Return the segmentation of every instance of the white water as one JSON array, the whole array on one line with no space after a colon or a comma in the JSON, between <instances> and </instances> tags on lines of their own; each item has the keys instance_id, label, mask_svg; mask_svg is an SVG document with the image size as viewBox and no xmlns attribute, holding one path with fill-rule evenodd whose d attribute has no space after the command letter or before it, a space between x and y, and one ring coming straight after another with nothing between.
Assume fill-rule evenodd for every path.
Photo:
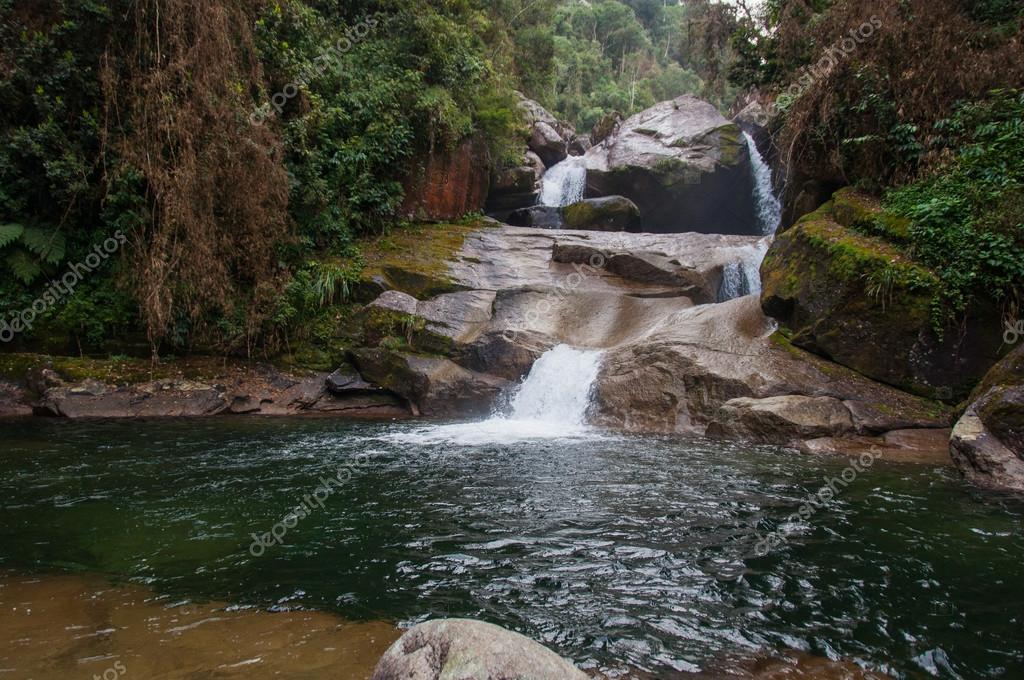
<instances>
[{"instance_id":1,"label":"white water","mask_svg":"<svg viewBox=\"0 0 1024 680\"><path fill-rule=\"evenodd\" d=\"M774 235L781 222L781 204L774 194L771 169L764 160L757 148L755 141L748 133L743 132L747 144L752 165L754 181L754 197L757 207L762 234L767 235Z\"/></svg>"},{"instance_id":2,"label":"white water","mask_svg":"<svg viewBox=\"0 0 1024 680\"><path fill-rule=\"evenodd\" d=\"M723 278L719 290L717 302L721 303L736 298L752 294L759 294L762 289L760 274L760 268L770 244L770 238L760 240L756 245L743 246L737 249L739 253L739 257L736 261L726 264L723 270Z\"/></svg>"},{"instance_id":3,"label":"white water","mask_svg":"<svg viewBox=\"0 0 1024 680\"><path fill-rule=\"evenodd\" d=\"M398 432L385 437L390 441L420 445L443 443L465 446L547 439L593 437L598 436L586 423L591 391L598 374L602 355L600 351L579 350L566 345L559 345L541 356L534 365L526 379L519 387L510 402L508 415L496 415L484 422L425 427L406 432Z\"/></svg>"},{"instance_id":4,"label":"white water","mask_svg":"<svg viewBox=\"0 0 1024 680\"><path fill-rule=\"evenodd\" d=\"M563 207L583 200L586 184L586 170L584 158L580 156L570 156L546 171L542 179L542 188L539 198L539 204L543 206Z\"/></svg>"}]
</instances>

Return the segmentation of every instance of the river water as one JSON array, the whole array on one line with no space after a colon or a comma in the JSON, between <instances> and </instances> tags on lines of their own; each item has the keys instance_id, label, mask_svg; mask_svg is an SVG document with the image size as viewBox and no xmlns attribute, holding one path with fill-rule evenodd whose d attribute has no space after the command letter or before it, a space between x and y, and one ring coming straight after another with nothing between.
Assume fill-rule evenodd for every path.
<instances>
[{"instance_id":1,"label":"river water","mask_svg":"<svg viewBox=\"0 0 1024 680\"><path fill-rule=\"evenodd\" d=\"M950 468L876 463L807 520L790 518L806 497L848 466L846 460L807 457L776 448L577 430L570 436L463 438L466 430L409 423L351 424L328 420L218 418L198 421L76 423L39 420L2 424L0 570L19 575L80 575L148 587L168 602L214 602L263 609L314 610L352 621L412 623L435 617L462 616L484 619L528 634L589 669L642 669L663 677L703 669L733 655L787 649L850 660L901 677L1024 678L1024 503L971 490ZM1 659L9 677L64 677L17 674L27 663L12 646ZM764 557L754 549L760 537L777 529L787 540ZM53 645L78 638L78 631L52 629ZM345 473L317 503L319 478L337 478ZM309 494L308 514L290 516ZM281 541L256 542L276 528Z\"/></svg>"}]
</instances>

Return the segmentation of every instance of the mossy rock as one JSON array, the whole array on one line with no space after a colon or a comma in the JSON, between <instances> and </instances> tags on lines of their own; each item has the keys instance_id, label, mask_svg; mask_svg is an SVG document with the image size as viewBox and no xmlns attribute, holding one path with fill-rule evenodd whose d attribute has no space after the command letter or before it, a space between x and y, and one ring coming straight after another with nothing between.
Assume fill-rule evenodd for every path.
<instances>
[{"instance_id":1,"label":"mossy rock","mask_svg":"<svg viewBox=\"0 0 1024 680\"><path fill-rule=\"evenodd\" d=\"M469 220L463 223L415 224L399 229L364 247L364 259L366 263L361 276L363 286L374 289L384 286L410 294L419 299L426 299L442 294L466 289L451 279L449 264L457 259L467 235L484 228L490 228L494 225L486 220Z\"/></svg>"},{"instance_id":2,"label":"mossy rock","mask_svg":"<svg viewBox=\"0 0 1024 680\"><path fill-rule=\"evenodd\" d=\"M926 397L955 403L964 397L1000 355L999 312L995 309L977 310L964 321L964 326L937 336L932 327L931 301L940 282L935 273L909 259L891 241L859 232L838 222L837 209L850 225L870 219L873 208L847 192L798 221L794 227L778 236L767 254L762 267L764 312L780 321L794 345L823 356L874 379Z\"/></svg>"},{"instance_id":3,"label":"mossy rock","mask_svg":"<svg viewBox=\"0 0 1024 680\"><path fill-rule=\"evenodd\" d=\"M566 229L607 231L634 231L640 228L641 221L639 208L630 200L621 196L608 196L594 199L587 199L565 207L561 209L563 223Z\"/></svg>"}]
</instances>

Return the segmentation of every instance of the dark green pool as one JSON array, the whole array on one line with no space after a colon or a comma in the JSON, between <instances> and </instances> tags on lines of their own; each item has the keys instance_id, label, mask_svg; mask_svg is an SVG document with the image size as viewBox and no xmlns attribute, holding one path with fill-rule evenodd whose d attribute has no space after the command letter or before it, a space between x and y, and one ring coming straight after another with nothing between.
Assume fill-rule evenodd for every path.
<instances>
[{"instance_id":1,"label":"dark green pool","mask_svg":"<svg viewBox=\"0 0 1024 680\"><path fill-rule=\"evenodd\" d=\"M482 618L526 633L587 668L615 669L628 665L662 674L696 670L722 655L760 649L794 648L825 656L849 658L902 678L1024 678L1024 501L973 491L951 469L876 463L808 519L787 520L826 477L842 473L847 460L811 458L781 450L653 437L598 437L460 446L417 434L417 425L219 418L197 421L86 424L37 420L2 424L0 568L21 572L82 571L136 580L177 596L276 607L310 607L357 618L413 621L452 615ZM318 479L347 466L353 474L317 504ZM765 557L755 555L758 538L779 529L788 540ZM252 544L277 524L282 544Z\"/></svg>"}]
</instances>

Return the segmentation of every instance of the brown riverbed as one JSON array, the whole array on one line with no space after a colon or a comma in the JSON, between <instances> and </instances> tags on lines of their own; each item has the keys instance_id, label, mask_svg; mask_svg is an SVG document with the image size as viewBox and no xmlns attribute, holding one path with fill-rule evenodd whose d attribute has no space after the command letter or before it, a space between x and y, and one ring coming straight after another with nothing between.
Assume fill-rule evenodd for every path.
<instances>
[{"instance_id":1,"label":"brown riverbed","mask_svg":"<svg viewBox=\"0 0 1024 680\"><path fill-rule=\"evenodd\" d=\"M321 612L272 612L232 608L220 603L175 604L138 585L110 585L105 579L86 576L0 577L0 678L13 680L105 677L176 680L254 678L367 680L382 653L402 634L392 622L351 622Z\"/></svg>"}]
</instances>

